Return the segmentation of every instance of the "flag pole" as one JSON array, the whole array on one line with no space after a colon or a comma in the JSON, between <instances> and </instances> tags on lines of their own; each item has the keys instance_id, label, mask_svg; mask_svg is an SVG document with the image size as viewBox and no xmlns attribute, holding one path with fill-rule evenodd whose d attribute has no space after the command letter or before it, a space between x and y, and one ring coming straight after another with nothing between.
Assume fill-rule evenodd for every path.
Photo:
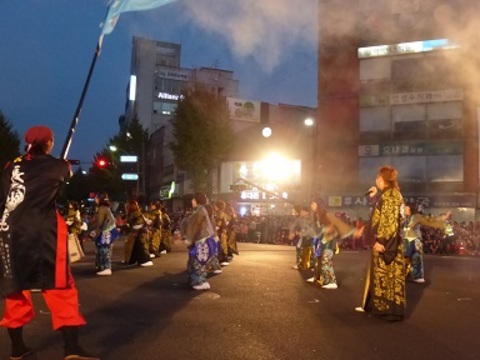
<instances>
[{"instance_id":1,"label":"flag pole","mask_svg":"<svg viewBox=\"0 0 480 360\"><path fill-rule=\"evenodd\" d=\"M72 142L76 127L78 123L83 104L90 82L97 60L100 54L103 34L97 44L96 48L85 83L83 89L82 93L73 118L70 127L69 132L66 139L62 149L61 158L66 159Z\"/></svg>"}]
</instances>

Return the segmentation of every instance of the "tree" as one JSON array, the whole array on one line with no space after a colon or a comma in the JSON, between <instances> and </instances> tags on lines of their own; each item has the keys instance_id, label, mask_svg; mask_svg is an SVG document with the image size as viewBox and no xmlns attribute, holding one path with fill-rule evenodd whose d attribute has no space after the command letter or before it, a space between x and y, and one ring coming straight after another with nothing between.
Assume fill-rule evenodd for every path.
<instances>
[{"instance_id":1,"label":"tree","mask_svg":"<svg viewBox=\"0 0 480 360\"><path fill-rule=\"evenodd\" d=\"M70 179L65 185L58 202L65 203L69 200L73 200L79 202L85 201L89 197L90 191L90 186L88 177L83 172L82 168L80 166L74 173Z\"/></svg>"},{"instance_id":2,"label":"tree","mask_svg":"<svg viewBox=\"0 0 480 360\"><path fill-rule=\"evenodd\" d=\"M11 161L15 158L20 155L20 139L18 133L12 129L12 127L8 120L0 110L0 141L2 150L0 152L0 165L2 169L7 162Z\"/></svg>"},{"instance_id":3,"label":"tree","mask_svg":"<svg viewBox=\"0 0 480 360\"><path fill-rule=\"evenodd\" d=\"M195 191L202 191L211 194L211 171L219 165L228 155L232 148L233 138L233 131L230 124L226 99L212 94L204 89L198 87L193 90L188 91L179 102L172 122L174 140L170 145L176 165L181 169L189 173Z\"/></svg>"},{"instance_id":4,"label":"tree","mask_svg":"<svg viewBox=\"0 0 480 360\"><path fill-rule=\"evenodd\" d=\"M147 142L149 137L148 130L145 130L137 119L133 119L125 129L109 139L105 147L95 155L90 172L89 177L91 181L91 186L97 191L106 191L111 199L116 200L125 200L132 197L133 188L136 184L129 181L124 181L121 177L124 172L136 172L137 169L126 169L127 165L120 162L120 155L134 155L138 156L140 164L142 164L146 155ZM144 166L141 166L140 176L144 176ZM112 151L110 146L116 146L117 151ZM101 163L105 160L105 164Z\"/></svg>"}]
</instances>

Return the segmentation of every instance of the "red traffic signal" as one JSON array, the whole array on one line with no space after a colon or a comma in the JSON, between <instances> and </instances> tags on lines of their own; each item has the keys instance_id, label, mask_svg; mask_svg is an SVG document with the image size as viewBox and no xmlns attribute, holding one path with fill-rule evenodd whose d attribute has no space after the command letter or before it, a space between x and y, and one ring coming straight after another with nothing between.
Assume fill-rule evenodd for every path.
<instances>
[{"instance_id":1,"label":"red traffic signal","mask_svg":"<svg viewBox=\"0 0 480 360\"><path fill-rule=\"evenodd\" d=\"M107 160L103 158L98 158L96 161L95 165L99 168L105 168L108 164Z\"/></svg>"}]
</instances>

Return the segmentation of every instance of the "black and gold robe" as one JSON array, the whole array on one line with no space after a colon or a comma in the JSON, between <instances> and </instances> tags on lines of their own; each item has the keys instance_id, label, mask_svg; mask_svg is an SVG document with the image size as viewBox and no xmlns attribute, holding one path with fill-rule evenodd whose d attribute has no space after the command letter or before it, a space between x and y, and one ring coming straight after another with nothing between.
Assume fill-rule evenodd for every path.
<instances>
[{"instance_id":1,"label":"black and gold robe","mask_svg":"<svg viewBox=\"0 0 480 360\"><path fill-rule=\"evenodd\" d=\"M368 231L369 241L373 244L377 242L385 246L385 252L380 253L372 249L372 257L366 284L363 305L364 311L377 315L385 316L387 320L400 320L404 317L406 305L405 280L404 244L401 234L401 207L403 203L402 194L395 188L386 188L382 192L374 208L370 219Z\"/></svg>"}]
</instances>

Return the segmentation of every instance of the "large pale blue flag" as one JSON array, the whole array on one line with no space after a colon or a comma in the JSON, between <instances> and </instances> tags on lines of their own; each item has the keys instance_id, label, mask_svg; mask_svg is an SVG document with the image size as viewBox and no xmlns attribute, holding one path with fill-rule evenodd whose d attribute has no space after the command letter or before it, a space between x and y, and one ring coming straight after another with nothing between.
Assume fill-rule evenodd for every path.
<instances>
[{"instance_id":1,"label":"large pale blue flag","mask_svg":"<svg viewBox=\"0 0 480 360\"><path fill-rule=\"evenodd\" d=\"M110 34L113 30L116 24L121 13L133 11L138 11L147 10L162 6L177 0L111 0L103 26L101 35Z\"/></svg>"}]
</instances>

